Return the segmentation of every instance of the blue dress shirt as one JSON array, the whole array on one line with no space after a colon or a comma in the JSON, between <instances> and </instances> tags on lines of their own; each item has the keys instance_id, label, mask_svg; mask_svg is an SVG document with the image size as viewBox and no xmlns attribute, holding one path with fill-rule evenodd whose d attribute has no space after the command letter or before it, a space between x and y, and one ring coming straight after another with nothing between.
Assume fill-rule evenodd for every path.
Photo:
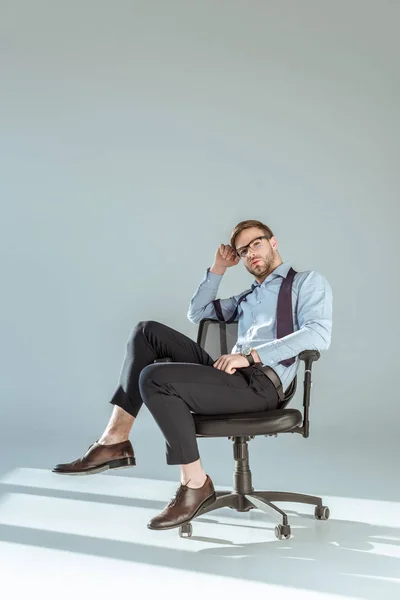
<instances>
[{"instance_id":1,"label":"blue dress shirt","mask_svg":"<svg viewBox=\"0 0 400 600\"><path fill-rule=\"evenodd\" d=\"M299 366L298 355L304 350L325 350L329 348L331 340L332 318L332 290L326 279L316 271L297 272L293 282L292 297L294 332L280 339L276 339L276 320L278 295L281 284L291 266L287 261L280 265L260 284L255 281L250 288L252 292L239 305L237 317L238 325L238 339L231 352L238 353L246 346L256 349L263 364L271 366L280 377L285 391L296 374ZM209 268L191 300L187 316L191 322L197 323L206 318L217 318L213 303L216 298L218 288L223 276L211 272ZM220 301L223 315L227 319L233 314L239 299L245 292ZM287 368L280 361L296 356L295 362Z\"/></svg>"}]
</instances>

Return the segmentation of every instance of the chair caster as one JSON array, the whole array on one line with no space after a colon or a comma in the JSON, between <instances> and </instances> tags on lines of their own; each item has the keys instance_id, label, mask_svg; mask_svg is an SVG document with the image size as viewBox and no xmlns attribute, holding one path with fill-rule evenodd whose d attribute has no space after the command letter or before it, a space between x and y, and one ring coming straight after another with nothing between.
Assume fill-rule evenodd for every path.
<instances>
[{"instance_id":1,"label":"chair caster","mask_svg":"<svg viewBox=\"0 0 400 600\"><path fill-rule=\"evenodd\" d=\"M291 529L289 525L277 525L275 528L275 535L279 540L288 539L291 537Z\"/></svg>"},{"instance_id":2,"label":"chair caster","mask_svg":"<svg viewBox=\"0 0 400 600\"><path fill-rule=\"evenodd\" d=\"M328 520L330 515L330 511L328 507L326 506L317 506L315 509L315 515L316 519L321 520Z\"/></svg>"},{"instance_id":3,"label":"chair caster","mask_svg":"<svg viewBox=\"0 0 400 600\"><path fill-rule=\"evenodd\" d=\"M179 527L179 536L182 538L189 538L192 536L193 528L191 522L189 522L184 524Z\"/></svg>"}]
</instances>

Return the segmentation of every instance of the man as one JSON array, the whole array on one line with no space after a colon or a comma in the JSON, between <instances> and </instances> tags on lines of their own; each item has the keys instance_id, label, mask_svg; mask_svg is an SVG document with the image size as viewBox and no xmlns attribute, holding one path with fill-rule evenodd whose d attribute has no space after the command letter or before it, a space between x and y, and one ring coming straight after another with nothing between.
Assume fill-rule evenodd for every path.
<instances>
[{"instance_id":1,"label":"man","mask_svg":"<svg viewBox=\"0 0 400 600\"><path fill-rule=\"evenodd\" d=\"M270 228L259 221L249 220L238 224L231 234L230 245L221 244L216 252L213 266L209 268L191 300L188 315L190 322L198 323L205 318L216 318L216 295L221 280L227 268L234 267L241 261L255 280L245 300L239 303L242 294L219 301L219 316L229 320L237 308L238 340L231 353L220 357L215 361L195 342L179 332L155 321L140 322L134 329L128 341L118 387L111 401L114 407L110 420L103 434L82 457L70 463L57 465L52 471L62 474L82 475L135 465L135 457L129 438L130 430L144 401L166 438L167 464L181 465L181 482L176 495L163 511L149 522L149 529L167 529L179 526L195 517L203 506L215 502L213 483L202 467L197 446L193 414L222 414L264 411L276 408L279 401L279 389L286 389L297 373L298 358L287 366L287 360L307 349L324 350L330 346L332 318L332 291L326 279L315 271L297 273L293 282L294 332L278 339L276 314L279 288L291 268L289 263L283 263L278 250L278 242ZM256 367L250 367L257 375L249 377L249 364L259 363L270 368L268 376ZM155 363L155 359L168 358L174 362Z\"/></svg>"}]
</instances>

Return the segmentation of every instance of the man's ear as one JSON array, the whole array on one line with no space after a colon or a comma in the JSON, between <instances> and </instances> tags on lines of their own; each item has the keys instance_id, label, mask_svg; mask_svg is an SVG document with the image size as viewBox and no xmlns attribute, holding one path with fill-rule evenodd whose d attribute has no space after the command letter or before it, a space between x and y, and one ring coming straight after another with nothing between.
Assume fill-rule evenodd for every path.
<instances>
[{"instance_id":1,"label":"man's ear","mask_svg":"<svg viewBox=\"0 0 400 600\"><path fill-rule=\"evenodd\" d=\"M275 236L273 236L270 240L271 245L274 250L277 250L278 246L278 242Z\"/></svg>"}]
</instances>

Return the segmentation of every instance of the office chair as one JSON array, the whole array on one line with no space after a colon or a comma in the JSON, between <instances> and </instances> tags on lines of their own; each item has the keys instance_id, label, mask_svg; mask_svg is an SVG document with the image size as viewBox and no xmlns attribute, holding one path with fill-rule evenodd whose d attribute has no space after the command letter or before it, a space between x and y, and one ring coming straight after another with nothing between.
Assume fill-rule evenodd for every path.
<instances>
[{"instance_id":1,"label":"office chair","mask_svg":"<svg viewBox=\"0 0 400 600\"><path fill-rule=\"evenodd\" d=\"M226 437L233 441L233 453L235 464L233 479L233 492L216 491L216 501L199 512L196 517L227 506L239 512L246 512L254 508L265 512L276 511L281 517L282 522L275 527L275 534L278 539L290 539L291 530L286 513L272 502L296 502L315 506L315 518L326 521L329 517L329 508L324 506L320 497L288 492L266 491L255 491L252 485L252 475L249 464L248 442L256 436L276 436L281 433L297 433L306 438L309 436L309 413L310 395L312 383L311 379L312 363L320 358L320 352L313 350L306 350L299 355L299 359L304 362L305 369L303 399L303 415L299 410L286 408L296 391L297 375L285 391L284 398L275 410L253 413L210 415L193 414L195 423L197 437ZM227 354L237 341L237 322L228 324L212 319L203 319L199 325L197 341L215 360L223 354ZM193 529L191 521L179 527L179 536L184 537L191 537ZM154 362L162 362L169 359L161 359Z\"/></svg>"}]
</instances>

